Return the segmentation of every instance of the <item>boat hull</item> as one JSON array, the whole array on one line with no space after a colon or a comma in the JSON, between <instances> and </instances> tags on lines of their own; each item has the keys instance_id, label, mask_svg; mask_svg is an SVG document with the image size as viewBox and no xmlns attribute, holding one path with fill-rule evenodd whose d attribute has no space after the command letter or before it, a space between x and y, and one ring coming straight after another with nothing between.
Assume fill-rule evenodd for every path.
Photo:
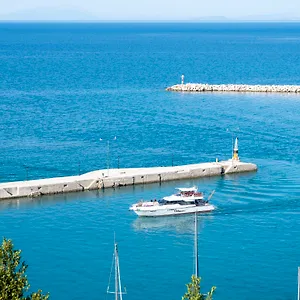
<instances>
[{"instance_id":1,"label":"boat hull","mask_svg":"<svg viewBox=\"0 0 300 300\"><path fill-rule=\"evenodd\" d=\"M207 204L202 206L182 207L173 207L175 208L167 207L164 208L160 207L134 207L130 210L133 210L138 216L143 217L152 217L163 216L180 215L184 214L201 213L207 213L212 211L215 210L215 206L214 206L210 204Z\"/></svg>"}]
</instances>

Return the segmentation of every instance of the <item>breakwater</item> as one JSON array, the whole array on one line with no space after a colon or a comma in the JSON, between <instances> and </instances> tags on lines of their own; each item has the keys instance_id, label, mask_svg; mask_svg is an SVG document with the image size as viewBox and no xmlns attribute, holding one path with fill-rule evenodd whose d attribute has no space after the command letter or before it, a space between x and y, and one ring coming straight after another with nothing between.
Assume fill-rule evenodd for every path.
<instances>
[{"instance_id":1,"label":"breakwater","mask_svg":"<svg viewBox=\"0 0 300 300\"><path fill-rule=\"evenodd\" d=\"M300 85L256 85L234 84L224 84L216 85L196 83L187 83L185 84L179 84L171 86L166 89L167 91L182 92L244 92L271 93L300 93Z\"/></svg>"},{"instance_id":2,"label":"breakwater","mask_svg":"<svg viewBox=\"0 0 300 300\"><path fill-rule=\"evenodd\" d=\"M0 183L0 199L6 199L24 197L38 197L43 195L61 193L110 188L139 184L153 183L157 182L160 183L166 181L213 176L235 173L257 171L257 165L250 163L244 163L237 160L229 160L227 161L195 164L179 166L167 167L137 168L99 170L76 176L61 177L35 180L3 183Z\"/></svg>"}]
</instances>

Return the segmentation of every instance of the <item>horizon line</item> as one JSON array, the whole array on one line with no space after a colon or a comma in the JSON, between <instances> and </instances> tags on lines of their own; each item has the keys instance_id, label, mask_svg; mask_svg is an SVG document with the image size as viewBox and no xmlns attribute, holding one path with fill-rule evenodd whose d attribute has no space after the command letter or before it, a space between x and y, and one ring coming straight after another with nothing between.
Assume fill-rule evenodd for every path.
<instances>
[{"instance_id":1,"label":"horizon line","mask_svg":"<svg viewBox=\"0 0 300 300\"><path fill-rule=\"evenodd\" d=\"M146 20L134 20L136 19L130 20L101 20L93 19L89 20L89 19L84 20L76 19L72 20L64 19L55 20L35 19L30 20L24 19L15 19L1 20L0 18L0 23L300 23L300 18L298 19L290 19L292 20L286 19L222 19L218 20L218 19L189 20L150 20L152 19Z\"/></svg>"}]
</instances>

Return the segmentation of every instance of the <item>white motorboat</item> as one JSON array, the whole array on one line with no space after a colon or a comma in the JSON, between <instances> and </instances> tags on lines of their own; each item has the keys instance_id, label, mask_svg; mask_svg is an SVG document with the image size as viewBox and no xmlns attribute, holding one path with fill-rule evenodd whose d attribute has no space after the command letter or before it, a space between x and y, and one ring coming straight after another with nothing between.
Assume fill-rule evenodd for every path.
<instances>
[{"instance_id":1,"label":"white motorboat","mask_svg":"<svg viewBox=\"0 0 300 300\"><path fill-rule=\"evenodd\" d=\"M178 192L170 196L165 197L162 199L157 201L156 199L149 201L141 201L131 206L130 210L134 211L138 216L152 217L153 216L166 216L183 214L196 213L204 213L213 211L216 207L208 203L215 191L211 193L207 200L205 200L202 192L198 192L197 187L192 187L190 188L177 188Z\"/></svg>"}]
</instances>

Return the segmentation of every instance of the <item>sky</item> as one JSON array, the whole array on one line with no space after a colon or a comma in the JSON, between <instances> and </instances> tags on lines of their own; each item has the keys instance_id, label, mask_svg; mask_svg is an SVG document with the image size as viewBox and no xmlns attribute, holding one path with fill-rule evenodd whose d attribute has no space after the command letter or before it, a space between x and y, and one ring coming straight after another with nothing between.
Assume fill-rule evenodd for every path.
<instances>
[{"instance_id":1,"label":"sky","mask_svg":"<svg viewBox=\"0 0 300 300\"><path fill-rule=\"evenodd\" d=\"M0 20L83 20L110 21L177 21L228 20L300 20L300 0L246 0L154 0L8 0L0 0Z\"/></svg>"}]
</instances>

